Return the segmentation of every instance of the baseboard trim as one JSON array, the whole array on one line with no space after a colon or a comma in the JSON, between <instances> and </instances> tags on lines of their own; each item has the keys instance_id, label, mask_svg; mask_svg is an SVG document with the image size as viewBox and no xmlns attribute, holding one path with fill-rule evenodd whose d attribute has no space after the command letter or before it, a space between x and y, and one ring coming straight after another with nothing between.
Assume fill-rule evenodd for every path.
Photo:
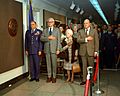
<instances>
[{"instance_id":1,"label":"baseboard trim","mask_svg":"<svg viewBox=\"0 0 120 96\"><path fill-rule=\"evenodd\" d=\"M104 69L102 70L114 71L120 71L120 69Z\"/></svg>"},{"instance_id":2,"label":"baseboard trim","mask_svg":"<svg viewBox=\"0 0 120 96\"><path fill-rule=\"evenodd\" d=\"M10 86L13 85L17 82L26 77L30 74L28 73L29 72L25 73L13 79L11 79L11 80L4 83L0 85L0 90L2 90L8 87L12 87Z\"/></svg>"}]
</instances>

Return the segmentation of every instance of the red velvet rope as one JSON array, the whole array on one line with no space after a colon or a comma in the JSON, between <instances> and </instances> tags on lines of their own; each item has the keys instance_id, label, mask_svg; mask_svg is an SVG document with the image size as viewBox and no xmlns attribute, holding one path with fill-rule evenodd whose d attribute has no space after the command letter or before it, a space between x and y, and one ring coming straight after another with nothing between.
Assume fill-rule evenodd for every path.
<instances>
[{"instance_id":1,"label":"red velvet rope","mask_svg":"<svg viewBox=\"0 0 120 96\"><path fill-rule=\"evenodd\" d=\"M95 83L97 79L98 70L99 62L99 56L97 56L96 61L96 66L94 75L93 80Z\"/></svg>"},{"instance_id":2,"label":"red velvet rope","mask_svg":"<svg viewBox=\"0 0 120 96\"><path fill-rule=\"evenodd\" d=\"M86 84L85 87L84 96L88 96L89 89L90 83L90 79L87 78Z\"/></svg>"}]
</instances>

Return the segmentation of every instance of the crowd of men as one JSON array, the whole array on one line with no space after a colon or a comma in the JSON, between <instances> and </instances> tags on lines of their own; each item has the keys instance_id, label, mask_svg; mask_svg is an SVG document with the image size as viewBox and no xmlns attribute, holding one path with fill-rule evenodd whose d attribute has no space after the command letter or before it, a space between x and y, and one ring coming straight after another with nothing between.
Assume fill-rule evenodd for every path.
<instances>
[{"instance_id":1,"label":"crowd of men","mask_svg":"<svg viewBox=\"0 0 120 96\"><path fill-rule=\"evenodd\" d=\"M69 63L71 63L72 57L71 57L73 53L71 51L73 47L72 47L74 43L72 37L70 42L68 37L72 36L76 41L79 45L79 47L77 44L78 52L78 57L79 61L82 71L83 75L83 79L80 85L84 85L85 84L87 72L86 71L88 65L94 67L93 62L94 64L94 57L97 55L99 55L100 59L100 67L101 69L105 68L109 68L111 69L120 67L119 60L120 62L120 24L116 25L107 25L99 26L96 24L92 24L89 19L86 19L85 18L83 26L82 24L72 24L72 26L67 26L69 25L62 24L59 26L55 27L55 21L53 18L49 18L47 21L47 23L48 27L43 30L43 33L41 30L37 29L37 25L35 21L32 21L31 24L31 29L26 31L25 40L25 47L26 55L28 55L29 59L30 78L31 77L30 81L32 81L36 80L37 83L39 81L40 65L39 67L40 62L40 58L38 57L42 54L41 53L43 49L45 54L47 66L47 72L48 74L46 82L50 83L48 82L56 83L56 73L57 61L57 57L61 52L62 48L61 43L65 40L69 40L67 41L66 41L67 47L65 48L69 51L67 51L68 58L67 56L68 62ZM67 33L66 35L66 31L67 29ZM70 67L69 72L71 69ZM69 81L69 77L68 80L66 81Z\"/></svg>"},{"instance_id":2,"label":"crowd of men","mask_svg":"<svg viewBox=\"0 0 120 96\"><path fill-rule=\"evenodd\" d=\"M98 26L98 25L93 23L92 26L93 28L97 30L99 38L99 49L100 63L100 67L101 69L105 68L110 69L119 68L120 66L119 64L120 60L119 62L120 58L120 24L110 25L104 25ZM83 25L81 24L72 24L74 25L70 28L72 29L74 33L73 36L77 38L76 34L77 34L79 30L83 28ZM62 24L60 27L60 29L62 25L63 26ZM63 38L63 37L64 36L60 37ZM63 32L62 35L64 32L63 30Z\"/></svg>"}]
</instances>

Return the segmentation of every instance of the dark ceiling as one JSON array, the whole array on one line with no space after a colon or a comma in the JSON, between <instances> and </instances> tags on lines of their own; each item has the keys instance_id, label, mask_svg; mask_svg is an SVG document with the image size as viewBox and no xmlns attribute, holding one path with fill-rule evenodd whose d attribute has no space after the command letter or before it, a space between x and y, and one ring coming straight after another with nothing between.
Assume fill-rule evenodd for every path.
<instances>
[{"instance_id":1,"label":"dark ceiling","mask_svg":"<svg viewBox=\"0 0 120 96\"><path fill-rule=\"evenodd\" d=\"M85 19L83 18L90 18L88 17L92 16L92 20L95 22L100 24L101 22L102 24L105 23L101 17L94 8L91 4L89 0L50 0L46 0L66 10L71 14L75 15L79 18ZM117 16L117 18L115 21L114 19L115 7L116 9L115 5L117 2L118 1L118 2L120 6L120 0L106 0L98 0L99 3L103 11L103 12L105 15L110 25L111 24L120 23L120 9L119 7L119 12ZM85 11L83 15L79 15L81 14L75 12L75 11L77 7L73 8L75 9L73 10L70 9L70 4L71 6L72 1L74 1L74 2L76 6L80 5L78 6L83 9Z\"/></svg>"}]
</instances>

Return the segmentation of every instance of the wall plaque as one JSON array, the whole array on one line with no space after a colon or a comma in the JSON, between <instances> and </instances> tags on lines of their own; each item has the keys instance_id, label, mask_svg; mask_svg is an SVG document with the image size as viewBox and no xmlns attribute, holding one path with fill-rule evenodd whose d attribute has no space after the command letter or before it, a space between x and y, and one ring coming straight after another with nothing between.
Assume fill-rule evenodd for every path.
<instances>
[{"instance_id":1,"label":"wall plaque","mask_svg":"<svg viewBox=\"0 0 120 96\"><path fill-rule=\"evenodd\" d=\"M8 30L9 34L13 37L16 36L18 28L18 24L16 19L12 18L11 18L8 23Z\"/></svg>"}]
</instances>

